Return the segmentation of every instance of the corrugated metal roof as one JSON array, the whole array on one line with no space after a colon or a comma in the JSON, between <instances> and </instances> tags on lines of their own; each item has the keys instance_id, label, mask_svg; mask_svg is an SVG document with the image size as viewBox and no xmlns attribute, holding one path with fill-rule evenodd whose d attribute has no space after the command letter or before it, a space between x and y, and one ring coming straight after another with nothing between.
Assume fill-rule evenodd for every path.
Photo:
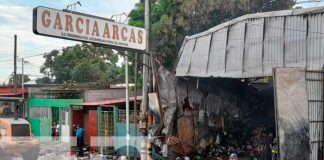
<instances>
[{"instance_id":1,"label":"corrugated metal roof","mask_svg":"<svg viewBox=\"0 0 324 160\"><path fill-rule=\"evenodd\" d=\"M126 101L126 98L117 98L113 99L109 99L97 101L91 101L87 102L75 103L71 104L71 106L101 106L114 105L118 104L127 102ZM129 101L134 101L135 99L135 97L131 97L130 96ZM142 96L137 96L137 100L141 100L142 98Z\"/></svg>"},{"instance_id":2,"label":"corrugated metal roof","mask_svg":"<svg viewBox=\"0 0 324 160\"><path fill-rule=\"evenodd\" d=\"M198 34L186 37L179 53L180 56L176 71L176 76L211 77L219 77L242 78L272 76L272 68L279 67L302 67L311 70L321 70L324 65L324 35L324 7L313 8L249 14L224 23Z\"/></svg>"}]
</instances>

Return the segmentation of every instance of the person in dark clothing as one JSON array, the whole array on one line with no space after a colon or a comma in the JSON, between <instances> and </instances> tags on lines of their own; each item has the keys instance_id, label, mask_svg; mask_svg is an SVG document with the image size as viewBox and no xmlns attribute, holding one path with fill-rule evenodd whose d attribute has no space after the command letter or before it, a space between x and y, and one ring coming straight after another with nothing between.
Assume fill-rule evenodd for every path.
<instances>
[{"instance_id":1,"label":"person in dark clothing","mask_svg":"<svg viewBox=\"0 0 324 160\"><path fill-rule=\"evenodd\" d=\"M268 133L270 134L265 138L265 142L266 148L265 147L266 151L266 160L271 160L272 158L272 149L273 135L272 133Z\"/></svg>"},{"instance_id":2,"label":"person in dark clothing","mask_svg":"<svg viewBox=\"0 0 324 160\"><path fill-rule=\"evenodd\" d=\"M83 156L83 134L85 130L86 129L81 128L80 125L77 125L76 133L77 141L77 146L79 149L79 156Z\"/></svg>"},{"instance_id":3,"label":"person in dark clothing","mask_svg":"<svg viewBox=\"0 0 324 160\"><path fill-rule=\"evenodd\" d=\"M54 121L51 129L52 130L51 137L52 135L52 140L55 140L56 124Z\"/></svg>"}]
</instances>

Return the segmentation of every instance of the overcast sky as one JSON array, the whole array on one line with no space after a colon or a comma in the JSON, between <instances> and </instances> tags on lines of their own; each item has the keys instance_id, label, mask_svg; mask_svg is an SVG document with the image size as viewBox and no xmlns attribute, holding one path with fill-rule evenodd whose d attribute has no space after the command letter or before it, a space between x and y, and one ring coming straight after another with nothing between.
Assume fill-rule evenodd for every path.
<instances>
[{"instance_id":1,"label":"overcast sky","mask_svg":"<svg viewBox=\"0 0 324 160\"><path fill-rule=\"evenodd\" d=\"M39 6L44 6L57 9L64 9L69 4L76 2L78 0L0 0L0 84L5 81L7 81L9 76L13 71L13 43L14 33L18 36L17 50L18 58L31 56L51 51L53 49L61 49L62 47L69 46L76 44L78 42L35 35L32 31L32 8ZM77 11L103 17L110 18L113 14L129 13L134 6L139 0L79 0L83 6L77 7ZM39 69L45 60L40 56L30 58L25 58L30 63L25 65L25 73L33 79L40 77ZM324 6L324 2L304 3L298 6L309 7ZM18 66L17 73L21 73L21 62L18 62Z\"/></svg>"},{"instance_id":2,"label":"overcast sky","mask_svg":"<svg viewBox=\"0 0 324 160\"><path fill-rule=\"evenodd\" d=\"M78 42L74 41L66 40L35 35L32 30L32 11L34 7L40 6L44 6L57 9L64 9L69 4L76 2L78 0L0 0L0 84L8 79L8 78L13 71L13 50L14 34L17 34L17 48L18 58L45 53L50 51L53 49L61 49L62 47L69 46L76 44ZM111 18L112 15L123 13L129 13L131 10L139 0L79 0L83 6L77 7L77 11L102 17ZM25 58L30 63L25 65L25 73L29 75L34 79L41 76L39 72L39 68L45 60L40 56L30 58ZM17 73L21 73L21 62L18 62L18 66Z\"/></svg>"}]
</instances>

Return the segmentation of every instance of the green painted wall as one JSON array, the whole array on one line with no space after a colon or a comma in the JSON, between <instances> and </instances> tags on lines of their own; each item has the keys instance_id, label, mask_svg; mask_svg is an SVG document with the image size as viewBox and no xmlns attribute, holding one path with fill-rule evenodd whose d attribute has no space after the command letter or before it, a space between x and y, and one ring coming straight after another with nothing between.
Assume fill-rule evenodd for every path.
<instances>
[{"instance_id":1,"label":"green painted wall","mask_svg":"<svg viewBox=\"0 0 324 160\"><path fill-rule=\"evenodd\" d=\"M41 135L40 120L41 119L35 118L29 118L29 120L31 127L32 132L34 136L39 136Z\"/></svg>"},{"instance_id":2,"label":"green painted wall","mask_svg":"<svg viewBox=\"0 0 324 160\"><path fill-rule=\"evenodd\" d=\"M28 99L28 106L31 107L46 107L44 106L53 107L60 107L67 108L69 107L71 103L76 103L83 102L83 99L37 99L31 98L33 99Z\"/></svg>"},{"instance_id":3,"label":"green painted wall","mask_svg":"<svg viewBox=\"0 0 324 160\"><path fill-rule=\"evenodd\" d=\"M49 107L53 109L51 110L58 110L59 112L59 118L54 119L50 118L40 118L30 117L29 111L28 114L29 119L31 126L32 132L36 137L45 136L51 136L51 128L52 122L53 120L57 122L59 122L60 126L62 126L61 117L62 119L61 113L61 109L65 108L69 108L71 103L78 103L83 102L83 99L38 99L30 98L32 99L28 99L28 106L29 108L36 107Z\"/></svg>"}]
</instances>

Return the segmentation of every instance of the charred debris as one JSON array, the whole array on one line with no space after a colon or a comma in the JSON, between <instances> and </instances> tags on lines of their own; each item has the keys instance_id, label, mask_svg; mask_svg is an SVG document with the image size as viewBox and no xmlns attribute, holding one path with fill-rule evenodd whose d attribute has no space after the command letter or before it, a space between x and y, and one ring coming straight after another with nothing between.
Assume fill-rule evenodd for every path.
<instances>
[{"instance_id":1,"label":"charred debris","mask_svg":"<svg viewBox=\"0 0 324 160\"><path fill-rule=\"evenodd\" d=\"M191 157L197 159L227 159L229 154L236 153L241 157L267 159L271 156L271 146L275 145L275 117L273 87L271 78L239 79L213 78L180 78L176 77L171 73L160 68L159 71L160 99L164 114L164 119L156 118L154 122L163 122L164 126L161 130L157 130L156 135L161 135L166 138L163 140L168 149L168 157L173 158L178 156L183 157ZM166 152L162 145L153 145L158 153ZM153 109L152 110L153 115L161 115Z\"/></svg>"}]
</instances>

